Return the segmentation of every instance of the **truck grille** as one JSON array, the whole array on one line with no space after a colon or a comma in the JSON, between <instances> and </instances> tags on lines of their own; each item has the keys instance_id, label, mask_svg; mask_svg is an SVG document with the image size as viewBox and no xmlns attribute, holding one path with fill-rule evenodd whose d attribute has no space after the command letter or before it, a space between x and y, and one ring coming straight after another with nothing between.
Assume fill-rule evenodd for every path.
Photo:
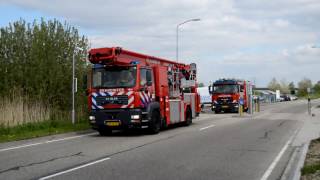
<instances>
[{"instance_id":1,"label":"truck grille","mask_svg":"<svg viewBox=\"0 0 320 180\"><path fill-rule=\"evenodd\" d=\"M228 104L232 103L232 98L230 97L219 97L217 100L218 104Z\"/></svg>"},{"instance_id":2,"label":"truck grille","mask_svg":"<svg viewBox=\"0 0 320 180\"><path fill-rule=\"evenodd\" d=\"M126 95L120 95L116 96L97 96L96 99L97 105L101 106L103 105L110 104L114 104L127 105L128 103L128 96Z\"/></svg>"}]
</instances>

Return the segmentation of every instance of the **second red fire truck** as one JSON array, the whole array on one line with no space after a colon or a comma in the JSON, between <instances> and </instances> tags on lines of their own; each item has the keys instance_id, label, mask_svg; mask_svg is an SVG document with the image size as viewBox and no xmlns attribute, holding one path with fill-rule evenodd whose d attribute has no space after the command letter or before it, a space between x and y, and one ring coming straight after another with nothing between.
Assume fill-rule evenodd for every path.
<instances>
[{"instance_id":1,"label":"second red fire truck","mask_svg":"<svg viewBox=\"0 0 320 180\"><path fill-rule=\"evenodd\" d=\"M127 129L134 128L145 129L152 133L158 133L161 127L165 127L172 124L181 123L188 125L192 123L192 119L196 117L200 112L199 95L196 90L197 86L197 73L196 64L193 63L188 65L167 60L130 51L117 47L105 48L91 49L89 52L89 60L93 65L89 78L88 98L90 115L89 120L92 128L97 130L102 135L110 133L115 129Z\"/></svg>"},{"instance_id":2,"label":"second red fire truck","mask_svg":"<svg viewBox=\"0 0 320 180\"><path fill-rule=\"evenodd\" d=\"M252 86L249 81L233 79L219 79L209 86L209 93L211 94L212 98L212 109L215 113L226 112L238 112L239 108L239 105L242 105L243 109L243 111L247 111L249 108L249 95L251 92Z\"/></svg>"}]
</instances>

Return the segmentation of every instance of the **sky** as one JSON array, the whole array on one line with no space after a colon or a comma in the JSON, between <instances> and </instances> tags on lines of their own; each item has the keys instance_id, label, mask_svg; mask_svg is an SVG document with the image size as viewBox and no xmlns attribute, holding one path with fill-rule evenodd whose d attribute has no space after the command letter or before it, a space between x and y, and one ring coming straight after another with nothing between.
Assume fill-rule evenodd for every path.
<instances>
[{"instance_id":1,"label":"sky","mask_svg":"<svg viewBox=\"0 0 320 180\"><path fill-rule=\"evenodd\" d=\"M265 87L273 77L279 80L296 83L305 77L311 79L314 83L320 80L320 0L197 0L119 0L115 1L107 0L11 0L0 0L0 26L3 27L21 18L31 23L34 19L43 18L47 20L56 18L69 24L79 29L80 34L87 36L91 47L104 47L119 46L129 50L172 60L176 60L176 28L178 24L187 20L197 18L202 20L187 23L179 26L179 62L187 63L196 62L198 70L198 81L207 84L220 78L234 78L250 80L260 87Z\"/></svg>"}]
</instances>

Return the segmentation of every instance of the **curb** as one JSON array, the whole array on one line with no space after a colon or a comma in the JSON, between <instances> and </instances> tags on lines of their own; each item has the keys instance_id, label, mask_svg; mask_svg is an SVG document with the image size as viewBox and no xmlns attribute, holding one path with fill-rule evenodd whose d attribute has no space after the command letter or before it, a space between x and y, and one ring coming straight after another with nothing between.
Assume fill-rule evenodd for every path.
<instances>
[{"instance_id":1,"label":"curb","mask_svg":"<svg viewBox=\"0 0 320 180\"><path fill-rule=\"evenodd\" d=\"M301 169L303 168L306 157L309 147L311 140L307 142L303 144L303 145L299 151L301 151L298 155L297 153L298 159L298 161L296 166L293 170L293 175L292 180L300 180L301 176ZM311 108L311 114L313 109L314 110L318 107L316 107L318 103L317 104L313 104Z\"/></svg>"},{"instance_id":2,"label":"curb","mask_svg":"<svg viewBox=\"0 0 320 180\"><path fill-rule=\"evenodd\" d=\"M302 169L304 165L304 161L305 161L309 146L310 142L310 141L306 143L305 143L302 148L302 150L300 154L300 155L296 168L294 170L293 178L291 179L296 180L300 180L301 174L301 169Z\"/></svg>"},{"instance_id":3,"label":"curb","mask_svg":"<svg viewBox=\"0 0 320 180\"><path fill-rule=\"evenodd\" d=\"M287 180L289 179L292 172L292 170L294 167L298 152L299 152L299 149L300 147L295 146L293 151L291 154L291 156L285 168L285 170L284 170L282 175L281 176L280 180Z\"/></svg>"}]
</instances>

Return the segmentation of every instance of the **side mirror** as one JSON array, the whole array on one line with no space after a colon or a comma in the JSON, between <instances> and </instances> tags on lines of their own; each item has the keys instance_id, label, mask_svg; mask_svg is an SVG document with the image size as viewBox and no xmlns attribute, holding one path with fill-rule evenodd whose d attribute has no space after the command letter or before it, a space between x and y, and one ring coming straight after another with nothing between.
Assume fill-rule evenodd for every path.
<instances>
[{"instance_id":1,"label":"side mirror","mask_svg":"<svg viewBox=\"0 0 320 180\"><path fill-rule=\"evenodd\" d=\"M240 92L244 92L244 86L242 84L240 87Z\"/></svg>"},{"instance_id":2,"label":"side mirror","mask_svg":"<svg viewBox=\"0 0 320 180\"><path fill-rule=\"evenodd\" d=\"M208 87L209 94L212 94L212 86L211 85L209 86Z\"/></svg>"}]
</instances>

